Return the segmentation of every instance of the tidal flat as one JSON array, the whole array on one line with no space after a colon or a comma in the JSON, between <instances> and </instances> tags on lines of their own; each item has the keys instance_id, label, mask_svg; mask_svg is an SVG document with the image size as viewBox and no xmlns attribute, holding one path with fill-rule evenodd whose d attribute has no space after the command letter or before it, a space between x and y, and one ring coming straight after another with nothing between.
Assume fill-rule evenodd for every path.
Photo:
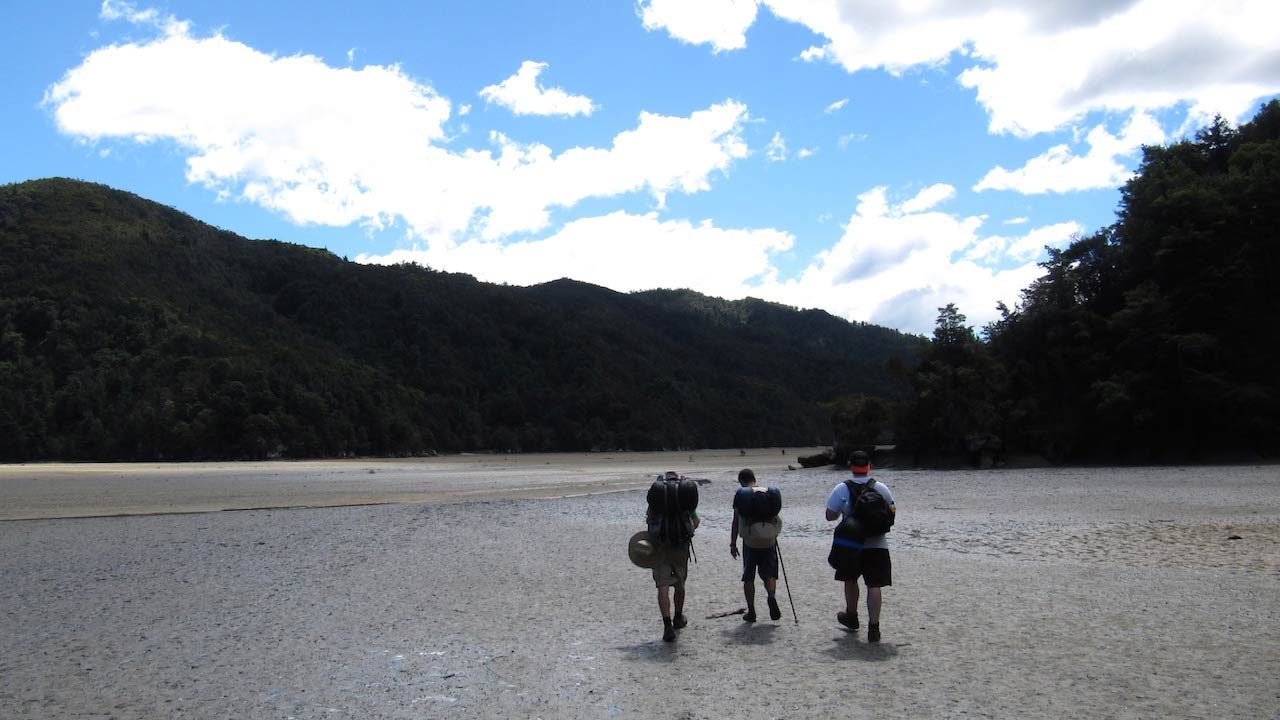
<instances>
[{"instance_id":1,"label":"tidal flat","mask_svg":"<svg viewBox=\"0 0 1280 720\"><path fill-rule=\"evenodd\" d=\"M900 510L891 542L894 582L885 592L881 644L835 623L842 597L826 561L832 524L821 517L825 496L847 473L834 469L787 470L802 449L721 452L452 457L417 460L161 465L24 465L0 466L0 604L0 718L114 717L119 718L725 717L750 707L760 717L1268 718L1280 708L1280 471L1274 466L1079 468L948 472L877 470L873 474L891 487ZM691 621L674 644L663 643L651 577L626 561L625 540L643 526L644 490L655 474L669 468L703 480L686 612ZM730 501L741 466L784 494L782 621L747 624L737 616L707 618L742 606L741 565L728 555Z\"/></svg>"}]
</instances>

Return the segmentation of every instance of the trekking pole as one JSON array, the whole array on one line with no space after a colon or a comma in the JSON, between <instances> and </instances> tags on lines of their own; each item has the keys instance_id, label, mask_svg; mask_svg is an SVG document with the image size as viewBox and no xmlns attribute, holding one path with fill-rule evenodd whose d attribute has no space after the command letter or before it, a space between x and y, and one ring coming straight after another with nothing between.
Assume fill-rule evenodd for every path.
<instances>
[{"instance_id":1,"label":"trekking pole","mask_svg":"<svg viewBox=\"0 0 1280 720\"><path fill-rule=\"evenodd\" d=\"M799 624L794 602L787 578L785 568L780 548L780 544L775 539L775 550L777 554L788 596L793 612L793 617L797 625Z\"/></svg>"}]
</instances>

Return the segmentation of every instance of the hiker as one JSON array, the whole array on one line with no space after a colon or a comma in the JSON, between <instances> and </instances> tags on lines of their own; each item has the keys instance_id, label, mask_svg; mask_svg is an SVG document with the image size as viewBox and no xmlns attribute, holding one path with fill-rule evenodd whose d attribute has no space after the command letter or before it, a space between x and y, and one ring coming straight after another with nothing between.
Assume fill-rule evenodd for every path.
<instances>
[{"instance_id":1,"label":"hiker","mask_svg":"<svg viewBox=\"0 0 1280 720\"><path fill-rule=\"evenodd\" d=\"M857 608L860 594L857 580L861 576L867 588L868 642L878 642L881 637L879 621L882 602L882 588L892 584L890 555L885 534L896 510L891 492L886 485L869 477L871 463L867 452L856 451L851 455L850 466L853 477L835 487L828 497L825 514L827 521L840 519L843 525L854 517L854 505L862 494L872 489L883 498L883 504L887 504L888 523L881 532L850 539L842 538L838 529L829 561L836 569L835 580L843 582L845 610L837 614L837 622L853 630L860 628Z\"/></svg>"},{"instance_id":2,"label":"hiker","mask_svg":"<svg viewBox=\"0 0 1280 720\"><path fill-rule=\"evenodd\" d=\"M697 485L692 480L682 479L675 471L667 471L664 476L660 476L649 489L646 517L649 537L655 548L656 559L652 572L658 595L658 604L664 627L663 641L671 642L676 639L675 631L683 628L689 623L683 612L688 565L693 534L701 522L696 512L697 498ZM674 588L674 617L672 613L671 588Z\"/></svg>"},{"instance_id":3,"label":"hiker","mask_svg":"<svg viewBox=\"0 0 1280 720\"><path fill-rule=\"evenodd\" d=\"M747 607L743 620L753 624L757 618L755 610L755 578L758 573L767 593L767 602L771 620L778 621L781 617L781 612L775 597L778 568L777 540L782 524L778 513L781 507L781 498L779 489L759 486L752 470L743 468L738 475L740 486L733 499L734 514L730 530L730 553L735 559L739 557L737 541L741 529L743 540L742 558L743 564L742 584Z\"/></svg>"}]
</instances>

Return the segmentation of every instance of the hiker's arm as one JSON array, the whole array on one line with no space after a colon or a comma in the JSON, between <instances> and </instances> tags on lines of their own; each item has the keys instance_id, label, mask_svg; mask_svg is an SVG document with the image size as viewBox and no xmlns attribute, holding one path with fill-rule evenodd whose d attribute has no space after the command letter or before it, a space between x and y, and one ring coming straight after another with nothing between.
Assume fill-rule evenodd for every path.
<instances>
[{"instance_id":1,"label":"hiker's arm","mask_svg":"<svg viewBox=\"0 0 1280 720\"><path fill-rule=\"evenodd\" d=\"M828 496L825 511L825 520L832 521L839 519L841 515L840 509L843 505L843 498L840 497L840 485Z\"/></svg>"},{"instance_id":2,"label":"hiker's arm","mask_svg":"<svg viewBox=\"0 0 1280 720\"><path fill-rule=\"evenodd\" d=\"M739 532L738 519L738 514L736 510L733 513L733 519L731 525L730 552L732 557L737 558L738 556L737 541Z\"/></svg>"}]
</instances>

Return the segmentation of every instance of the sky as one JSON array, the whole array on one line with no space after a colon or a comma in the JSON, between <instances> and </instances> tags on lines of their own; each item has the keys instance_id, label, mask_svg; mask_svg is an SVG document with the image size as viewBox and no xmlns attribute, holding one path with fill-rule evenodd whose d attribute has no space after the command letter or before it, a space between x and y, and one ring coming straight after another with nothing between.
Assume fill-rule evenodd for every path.
<instances>
[{"instance_id":1,"label":"sky","mask_svg":"<svg viewBox=\"0 0 1280 720\"><path fill-rule=\"evenodd\" d=\"M529 285L567 277L623 291L684 287L725 299L756 297L921 334L930 334L940 307L954 302L976 328L998 317L997 302L1015 307L1047 252L1114 223L1122 186L1141 162L1141 147L1187 138L1217 115L1239 124L1280 91L1280 2L1264 1L1094 0L899 0L545 0L541 2L145 2L3 2L0 87L0 184L58 175L103 183L170 206L234 233L319 247L361 263L414 262L496 283Z\"/></svg>"}]
</instances>

